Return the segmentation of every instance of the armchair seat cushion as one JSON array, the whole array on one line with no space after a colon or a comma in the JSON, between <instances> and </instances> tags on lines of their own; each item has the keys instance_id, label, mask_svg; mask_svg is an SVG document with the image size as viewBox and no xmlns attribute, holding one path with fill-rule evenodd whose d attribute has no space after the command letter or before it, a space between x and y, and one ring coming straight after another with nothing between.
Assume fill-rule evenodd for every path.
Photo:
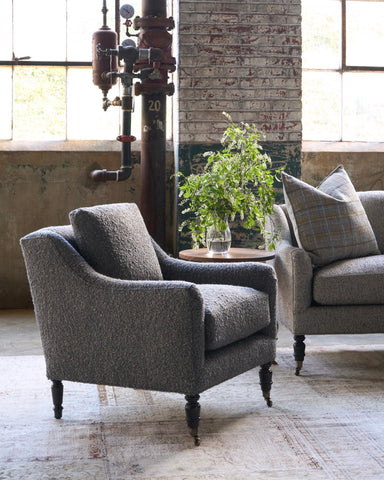
<instances>
[{"instance_id":1,"label":"armchair seat cushion","mask_svg":"<svg viewBox=\"0 0 384 480\"><path fill-rule=\"evenodd\" d=\"M245 338L257 332L268 325L270 320L269 303L269 297L267 293L256 290L252 288L239 286L215 284L201 284L197 286L203 295L205 311L205 351L215 350Z\"/></svg>"},{"instance_id":2,"label":"armchair seat cushion","mask_svg":"<svg viewBox=\"0 0 384 480\"><path fill-rule=\"evenodd\" d=\"M314 271L313 292L313 299L318 303L324 305L373 305L375 304L384 305L384 255L375 255L373 256L363 257L338 261Z\"/></svg>"}]
</instances>

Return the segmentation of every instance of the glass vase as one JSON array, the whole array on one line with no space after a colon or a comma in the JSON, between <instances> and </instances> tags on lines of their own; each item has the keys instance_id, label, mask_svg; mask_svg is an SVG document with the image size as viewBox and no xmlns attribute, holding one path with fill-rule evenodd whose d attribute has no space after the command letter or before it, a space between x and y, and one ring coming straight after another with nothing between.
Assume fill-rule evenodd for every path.
<instances>
[{"instance_id":1,"label":"glass vase","mask_svg":"<svg viewBox=\"0 0 384 480\"><path fill-rule=\"evenodd\" d=\"M221 228L223 222L217 222L219 223L214 225L207 227L206 236L206 242L209 253L216 254L225 254L229 251L231 244L231 232L229 227L228 220L224 220L225 228Z\"/></svg>"}]
</instances>

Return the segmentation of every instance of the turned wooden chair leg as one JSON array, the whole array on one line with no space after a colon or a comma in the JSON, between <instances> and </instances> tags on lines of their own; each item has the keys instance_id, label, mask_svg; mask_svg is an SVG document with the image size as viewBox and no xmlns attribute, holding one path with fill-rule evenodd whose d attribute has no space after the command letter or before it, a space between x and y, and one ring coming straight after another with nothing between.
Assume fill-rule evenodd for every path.
<instances>
[{"instance_id":1,"label":"turned wooden chair leg","mask_svg":"<svg viewBox=\"0 0 384 480\"><path fill-rule=\"evenodd\" d=\"M190 434L194 437L194 442L195 446L200 446L200 438L198 433L198 429L200 418L200 405L198 401L200 397L199 395L185 395L185 399L187 402L185 406L186 415L187 423L189 430Z\"/></svg>"},{"instance_id":2,"label":"turned wooden chair leg","mask_svg":"<svg viewBox=\"0 0 384 480\"><path fill-rule=\"evenodd\" d=\"M61 381L57 380L52 380L52 385L51 390L52 394L52 398L54 406L54 415L56 419L61 419L63 407L62 408L63 396L63 385Z\"/></svg>"},{"instance_id":3,"label":"turned wooden chair leg","mask_svg":"<svg viewBox=\"0 0 384 480\"><path fill-rule=\"evenodd\" d=\"M272 407L272 401L270 397L271 387L273 382L272 381L272 372L270 369L272 361L261 366L260 369L259 373L260 383L264 399L265 399L268 407Z\"/></svg>"},{"instance_id":4,"label":"turned wooden chair leg","mask_svg":"<svg viewBox=\"0 0 384 480\"><path fill-rule=\"evenodd\" d=\"M304 344L305 336L303 335L294 335L294 339L295 341L293 345L294 351L294 357L296 361L296 366L295 375L299 375L301 369L303 364L305 353L305 342Z\"/></svg>"}]
</instances>

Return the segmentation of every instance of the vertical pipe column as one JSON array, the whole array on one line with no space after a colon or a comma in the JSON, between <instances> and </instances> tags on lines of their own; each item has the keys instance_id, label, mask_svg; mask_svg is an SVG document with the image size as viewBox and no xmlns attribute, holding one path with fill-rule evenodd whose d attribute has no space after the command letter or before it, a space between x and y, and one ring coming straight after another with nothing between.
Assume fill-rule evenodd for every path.
<instances>
[{"instance_id":1,"label":"vertical pipe column","mask_svg":"<svg viewBox=\"0 0 384 480\"><path fill-rule=\"evenodd\" d=\"M149 232L158 243L164 248L165 244L166 193L166 181L165 177L166 167L166 137L165 133L166 125L166 96L162 94L151 95L143 94L142 101L142 127L141 150L141 211L147 226Z\"/></svg>"},{"instance_id":2,"label":"vertical pipe column","mask_svg":"<svg viewBox=\"0 0 384 480\"><path fill-rule=\"evenodd\" d=\"M168 72L175 70L175 59L171 56L172 42L172 37L168 31L174 27L174 22L172 18L166 19L166 0L142 0L142 7L143 16L134 18L134 29L140 29L139 40L139 48L144 49L154 48L163 52L157 61L153 62L149 72L147 63L137 61L134 67L135 71L147 69L143 81L135 84L135 95L142 95L142 127L141 150L141 212L149 232L156 241L164 248L165 244L166 202L166 95L172 95L174 91L174 84L168 84Z\"/></svg>"}]
</instances>

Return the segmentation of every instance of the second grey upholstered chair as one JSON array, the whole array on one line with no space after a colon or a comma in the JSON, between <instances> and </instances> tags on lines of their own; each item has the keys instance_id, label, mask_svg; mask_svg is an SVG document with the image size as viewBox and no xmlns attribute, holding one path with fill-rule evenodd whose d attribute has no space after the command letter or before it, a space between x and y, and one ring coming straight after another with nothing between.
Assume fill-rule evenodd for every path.
<instances>
[{"instance_id":1,"label":"second grey upholstered chair","mask_svg":"<svg viewBox=\"0 0 384 480\"><path fill-rule=\"evenodd\" d=\"M283 236L277 248L274 264L278 279L277 319L289 329L294 336L294 355L296 362L296 375L300 375L305 355L305 335L384 333L384 223L383 219L384 203L384 191L357 192L375 235L381 254L340 260L321 267L314 267L309 254L298 245L286 205L275 205L275 212L269 219L269 230L280 229Z\"/></svg>"},{"instance_id":2,"label":"second grey upholstered chair","mask_svg":"<svg viewBox=\"0 0 384 480\"><path fill-rule=\"evenodd\" d=\"M257 366L261 366L259 374L262 391L269 407L272 378L270 366L275 357L276 339L275 304L276 278L272 267L264 264L243 263L233 264L198 264L171 258L150 238L137 206L133 204L110 204L74 210L70 215L71 225L45 228L27 235L21 240L37 321L40 329L48 378L53 381L52 391L56 419L62 416L63 380L180 393L185 394L187 422L197 446L199 442L198 426L200 415L199 395L211 387Z\"/></svg>"}]
</instances>

